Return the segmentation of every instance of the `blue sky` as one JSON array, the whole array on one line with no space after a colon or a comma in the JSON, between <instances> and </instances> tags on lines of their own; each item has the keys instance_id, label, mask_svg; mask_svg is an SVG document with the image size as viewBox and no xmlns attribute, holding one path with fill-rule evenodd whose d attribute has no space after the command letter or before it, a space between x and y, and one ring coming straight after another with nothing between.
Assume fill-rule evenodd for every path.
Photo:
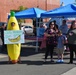
<instances>
[{"instance_id":1,"label":"blue sky","mask_svg":"<svg viewBox=\"0 0 76 75\"><path fill-rule=\"evenodd\" d=\"M64 5L71 4L75 2L75 0L60 0L60 3L64 2Z\"/></svg>"}]
</instances>

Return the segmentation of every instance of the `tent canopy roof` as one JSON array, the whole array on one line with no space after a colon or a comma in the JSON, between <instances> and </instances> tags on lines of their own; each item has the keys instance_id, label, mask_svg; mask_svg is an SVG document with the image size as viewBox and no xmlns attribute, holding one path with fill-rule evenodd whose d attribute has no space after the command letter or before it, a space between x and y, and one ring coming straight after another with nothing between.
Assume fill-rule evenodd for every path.
<instances>
[{"instance_id":1,"label":"tent canopy roof","mask_svg":"<svg viewBox=\"0 0 76 75\"><path fill-rule=\"evenodd\" d=\"M74 4L69 4L65 6L62 6L53 10L48 11L41 14L41 17L45 17L43 18L48 17L46 18L50 17L51 17L64 16L65 17L76 16L76 5Z\"/></svg>"},{"instance_id":2,"label":"tent canopy roof","mask_svg":"<svg viewBox=\"0 0 76 75\"><path fill-rule=\"evenodd\" d=\"M38 8L30 8L25 10L24 10L16 13L15 16L17 18L28 18L26 19L31 18L40 18L41 13L47 12L45 10Z\"/></svg>"}]
</instances>

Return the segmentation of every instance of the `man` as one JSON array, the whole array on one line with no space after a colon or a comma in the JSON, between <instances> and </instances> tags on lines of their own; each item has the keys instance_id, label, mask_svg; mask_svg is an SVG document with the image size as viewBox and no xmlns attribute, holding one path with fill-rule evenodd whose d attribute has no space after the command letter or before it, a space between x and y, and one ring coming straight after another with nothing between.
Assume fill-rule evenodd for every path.
<instances>
[{"instance_id":1,"label":"man","mask_svg":"<svg viewBox=\"0 0 76 75\"><path fill-rule=\"evenodd\" d=\"M62 32L63 35L66 35L68 31L68 27L66 23L66 20L64 20L63 19L62 24L59 28Z\"/></svg>"},{"instance_id":2,"label":"man","mask_svg":"<svg viewBox=\"0 0 76 75\"><path fill-rule=\"evenodd\" d=\"M4 23L2 23L1 31L1 35L2 45L1 52L5 51L4 50L5 47L6 49L6 45L4 43L4 30L6 30L6 24Z\"/></svg>"}]
</instances>

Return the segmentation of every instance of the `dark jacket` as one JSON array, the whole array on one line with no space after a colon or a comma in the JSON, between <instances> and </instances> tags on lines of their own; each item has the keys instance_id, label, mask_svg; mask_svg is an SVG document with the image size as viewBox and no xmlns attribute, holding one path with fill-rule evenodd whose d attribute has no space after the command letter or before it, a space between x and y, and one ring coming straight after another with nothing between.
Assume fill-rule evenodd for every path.
<instances>
[{"instance_id":1,"label":"dark jacket","mask_svg":"<svg viewBox=\"0 0 76 75\"><path fill-rule=\"evenodd\" d=\"M76 29L72 29L74 30L69 30L67 36L68 44L76 44Z\"/></svg>"},{"instance_id":2,"label":"dark jacket","mask_svg":"<svg viewBox=\"0 0 76 75\"><path fill-rule=\"evenodd\" d=\"M4 29L2 28L0 29L1 33L1 38L4 39L4 30L5 30L6 30L6 26L5 29Z\"/></svg>"}]
</instances>

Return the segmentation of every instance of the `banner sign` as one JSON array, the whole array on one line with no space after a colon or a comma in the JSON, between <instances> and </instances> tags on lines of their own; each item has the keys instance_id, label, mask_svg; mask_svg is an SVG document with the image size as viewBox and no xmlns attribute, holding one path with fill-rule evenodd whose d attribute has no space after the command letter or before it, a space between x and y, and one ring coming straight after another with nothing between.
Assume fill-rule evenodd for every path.
<instances>
[{"instance_id":1,"label":"banner sign","mask_svg":"<svg viewBox=\"0 0 76 75\"><path fill-rule=\"evenodd\" d=\"M7 44L14 44L21 43L25 43L24 35L24 31L22 30L5 30L4 33L4 43Z\"/></svg>"}]
</instances>

